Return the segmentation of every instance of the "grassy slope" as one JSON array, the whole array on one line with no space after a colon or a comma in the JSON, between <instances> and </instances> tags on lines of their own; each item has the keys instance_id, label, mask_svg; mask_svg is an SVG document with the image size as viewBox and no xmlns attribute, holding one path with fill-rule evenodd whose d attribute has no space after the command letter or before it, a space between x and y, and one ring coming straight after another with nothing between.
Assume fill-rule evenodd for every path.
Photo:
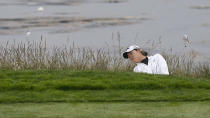
<instances>
[{"instance_id":1,"label":"grassy slope","mask_svg":"<svg viewBox=\"0 0 210 118\"><path fill-rule=\"evenodd\" d=\"M210 80L207 78L200 78L194 79L181 77L149 75L137 73L127 72L94 72L90 71L86 72L53 71L16 71L0 70L0 103L15 103L32 102L36 103L41 102L128 102L151 101L155 102L166 101L210 101Z\"/></svg>"},{"instance_id":2,"label":"grassy slope","mask_svg":"<svg viewBox=\"0 0 210 118\"><path fill-rule=\"evenodd\" d=\"M4 104L0 104L0 118L209 118L210 116L210 112L209 114L210 108L210 102L140 102L136 103L42 103L38 103Z\"/></svg>"}]
</instances>

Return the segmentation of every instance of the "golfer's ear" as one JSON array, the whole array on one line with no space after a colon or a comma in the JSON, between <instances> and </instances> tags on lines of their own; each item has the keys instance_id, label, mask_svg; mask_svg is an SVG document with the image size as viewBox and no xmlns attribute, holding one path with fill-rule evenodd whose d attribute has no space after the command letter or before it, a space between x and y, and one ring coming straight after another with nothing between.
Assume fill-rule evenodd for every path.
<instances>
[{"instance_id":1,"label":"golfer's ear","mask_svg":"<svg viewBox=\"0 0 210 118\"><path fill-rule=\"evenodd\" d=\"M137 49L137 52L141 52L141 50L139 49Z\"/></svg>"}]
</instances>

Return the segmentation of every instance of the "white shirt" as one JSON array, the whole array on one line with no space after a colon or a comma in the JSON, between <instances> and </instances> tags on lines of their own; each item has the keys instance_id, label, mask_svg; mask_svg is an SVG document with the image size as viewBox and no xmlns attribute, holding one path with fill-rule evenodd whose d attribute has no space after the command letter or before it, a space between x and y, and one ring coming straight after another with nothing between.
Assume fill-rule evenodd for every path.
<instances>
[{"instance_id":1,"label":"white shirt","mask_svg":"<svg viewBox=\"0 0 210 118\"><path fill-rule=\"evenodd\" d=\"M155 56L149 56L148 59L148 65L147 65L143 63L137 63L136 67L134 68L134 72L139 72L151 74L162 74L169 75L168 67L166 62L164 58L163 59L162 55L158 54L153 55Z\"/></svg>"}]
</instances>

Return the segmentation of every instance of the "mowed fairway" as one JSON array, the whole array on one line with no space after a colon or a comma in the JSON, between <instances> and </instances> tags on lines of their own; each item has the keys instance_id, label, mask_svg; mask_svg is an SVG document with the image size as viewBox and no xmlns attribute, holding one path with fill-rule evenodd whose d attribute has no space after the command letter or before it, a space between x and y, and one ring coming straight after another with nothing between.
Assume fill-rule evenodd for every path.
<instances>
[{"instance_id":1,"label":"mowed fairway","mask_svg":"<svg viewBox=\"0 0 210 118\"><path fill-rule=\"evenodd\" d=\"M28 103L6 104L0 104L0 117L3 118L141 118L196 118L210 118L210 102L149 102L117 103L111 102L113 103Z\"/></svg>"},{"instance_id":2,"label":"mowed fairway","mask_svg":"<svg viewBox=\"0 0 210 118\"><path fill-rule=\"evenodd\" d=\"M210 82L209 78L197 78L155 75L151 75L129 72L105 72L83 71L79 72L61 71L54 71L44 70L40 71L26 70L21 71L1 70L0 73L0 118L140 118L206 118L210 118Z\"/></svg>"}]
</instances>

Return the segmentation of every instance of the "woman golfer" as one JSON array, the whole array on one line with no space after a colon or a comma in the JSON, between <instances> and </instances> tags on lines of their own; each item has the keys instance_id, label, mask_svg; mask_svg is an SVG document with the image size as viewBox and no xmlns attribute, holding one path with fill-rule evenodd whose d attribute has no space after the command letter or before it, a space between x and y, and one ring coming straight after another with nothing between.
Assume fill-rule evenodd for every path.
<instances>
[{"instance_id":1,"label":"woman golfer","mask_svg":"<svg viewBox=\"0 0 210 118\"><path fill-rule=\"evenodd\" d=\"M126 60L128 58L133 62L137 64L135 68L134 67L134 72L139 72L151 74L162 74L169 75L168 67L166 62L164 58L159 54L156 54L152 56L147 56L147 53L140 49L139 46L133 45L131 47L130 45L124 53L123 52L123 56Z\"/></svg>"}]
</instances>

